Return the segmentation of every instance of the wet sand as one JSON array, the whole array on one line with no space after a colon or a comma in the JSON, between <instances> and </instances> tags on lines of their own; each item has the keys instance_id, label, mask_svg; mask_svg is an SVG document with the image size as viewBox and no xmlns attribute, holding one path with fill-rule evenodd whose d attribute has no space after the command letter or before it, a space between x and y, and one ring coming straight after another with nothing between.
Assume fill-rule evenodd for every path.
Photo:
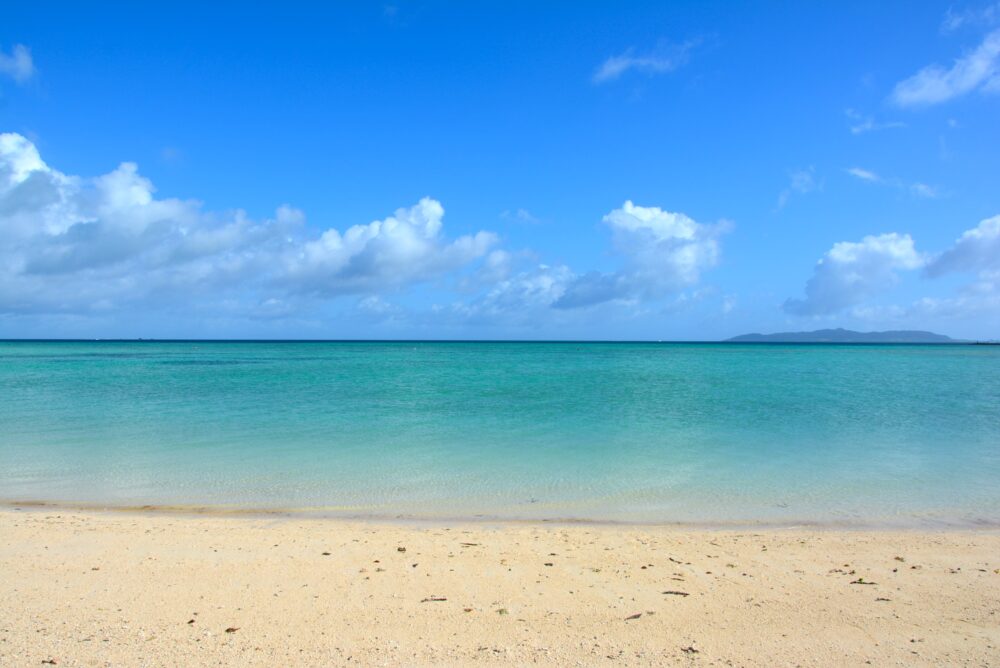
<instances>
[{"instance_id":1,"label":"wet sand","mask_svg":"<svg viewBox=\"0 0 1000 668\"><path fill-rule=\"evenodd\" d=\"M1000 534L996 531L907 532L796 529L720 530L669 527L526 524L399 524L321 519L101 512L44 508L0 511L0 666L174 666L466 665L470 664L791 666L870 665L996 665L1000 660Z\"/></svg>"}]
</instances>

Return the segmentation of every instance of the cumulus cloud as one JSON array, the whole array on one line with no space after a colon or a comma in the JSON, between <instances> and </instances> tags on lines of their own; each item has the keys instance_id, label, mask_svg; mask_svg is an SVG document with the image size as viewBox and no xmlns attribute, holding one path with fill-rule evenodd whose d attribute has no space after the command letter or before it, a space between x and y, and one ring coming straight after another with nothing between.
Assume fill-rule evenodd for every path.
<instances>
[{"instance_id":1,"label":"cumulus cloud","mask_svg":"<svg viewBox=\"0 0 1000 668\"><path fill-rule=\"evenodd\" d=\"M859 242L838 242L816 264L813 275L806 284L804 299L788 299L782 309L789 314L803 316L828 315L856 305L871 296L895 285L898 281L897 271L918 269L925 264L925 257L916 251L913 239L907 234L889 233L876 236L866 236Z\"/></svg>"},{"instance_id":2,"label":"cumulus cloud","mask_svg":"<svg viewBox=\"0 0 1000 668\"><path fill-rule=\"evenodd\" d=\"M272 218L256 222L239 210L223 213L204 212L198 201L156 197L154 185L130 162L94 179L67 175L45 164L33 143L18 134L1 134L0 139L0 312L89 312L112 309L140 301L187 301L193 296L232 303L233 299L250 301L249 311L268 304L266 311L283 310L294 298L326 298L347 294L367 294L429 280L462 267L486 254L498 238L488 231L449 239L443 235L443 206L429 197L384 219L340 231L332 228L314 236L304 225L304 213L287 206L280 207Z\"/></svg>"},{"instance_id":3,"label":"cumulus cloud","mask_svg":"<svg viewBox=\"0 0 1000 668\"><path fill-rule=\"evenodd\" d=\"M35 73L35 69L32 57L29 49L23 45L17 44L12 49L9 55L0 50L0 74L6 75L12 78L18 83L23 83L29 80Z\"/></svg>"},{"instance_id":4,"label":"cumulus cloud","mask_svg":"<svg viewBox=\"0 0 1000 668\"><path fill-rule=\"evenodd\" d=\"M700 44L700 40L692 39L679 44L662 42L652 51L642 54L636 53L634 49L629 49L619 55L611 57L604 61L595 72L592 79L595 84L601 84L616 80L628 72L633 71L641 72L649 75L667 73L675 70L687 63L689 59L691 51Z\"/></svg>"},{"instance_id":5,"label":"cumulus cloud","mask_svg":"<svg viewBox=\"0 0 1000 668\"><path fill-rule=\"evenodd\" d=\"M934 277L953 272L989 272L992 277L993 272L1000 271L1000 215L981 221L978 226L964 232L951 247L931 260L926 267L927 276Z\"/></svg>"},{"instance_id":6,"label":"cumulus cloud","mask_svg":"<svg viewBox=\"0 0 1000 668\"><path fill-rule=\"evenodd\" d=\"M699 224L685 214L665 211L658 207L641 207L627 200L622 207L614 210L604 217L604 221L613 229L615 247L627 256L632 271L650 282L668 289L696 283L703 271L716 265L719 257L719 236L729 229L728 223L713 225Z\"/></svg>"},{"instance_id":7,"label":"cumulus cloud","mask_svg":"<svg viewBox=\"0 0 1000 668\"><path fill-rule=\"evenodd\" d=\"M485 254L497 241L496 234L485 232L461 237L449 243L443 241L440 234L444 209L436 200L424 198L416 206L397 210L393 216L364 225L356 225L341 233L335 229L326 230L318 239L304 243L295 253L286 256L283 275L280 280L294 290L323 295L370 292L425 280L458 268Z\"/></svg>"},{"instance_id":8,"label":"cumulus cloud","mask_svg":"<svg viewBox=\"0 0 1000 668\"><path fill-rule=\"evenodd\" d=\"M805 300L787 300L783 310L793 315L809 316L834 314L846 310L855 318L881 323L948 318L978 317L984 315L1000 316L1000 215L980 221L977 226L962 233L950 247L935 255L927 255L916 252L912 239L908 235L888 234L867 237L858 243L838 243L818 262L813 276L807 284ZM899 271L921 269L924 277L932 279L954 273L975 274L974 280L957 288L954 294L947 296L926 296L908 305L875 305L862 303L868 298L896 284Z\"/></svg>"},{"instance_id":9,"label":"cumulus cloud","mask_svg":"<svg viewBox=\"0 0 1000 668\"><path fill-rule=\"evenodd\" d=\"M576 276L570 268L564 265L553 266L541 264L510 274L489 287L484 293L470 300L436 307L434 316L456 318L462 322L474 325L502 324L518 327L536 328L551 324L560 317L560 310L553 310L553 305L560 299Z\"/></svg>"},{"instance_id":10,"label":"cumulus cloud","mask_svg":"<svg viewBox=\"0 0 1000 668\"><path fill-rule=\"evenodd\" d=\"M949 69L936 64L926 67L910 77L898 83L891 94L891 101L901 107L925 106L941 103L976 90L987 93L1000 92L1000 28L988 34L977 48L954 61Z\"/></svg>"},{"instance_id":11,"label":"cumulus cloud","mask_svg":"<svg viewBox=\"0 0 1000 668\"><path fill-rule=\"evenodd\" d=\"M451 238L444 233L444 207L429 197L378 220L345 228L310 229L301 210L283 205L266 219L253 219L243 211L207 212L198 201L157 196L153 183L128 161L98 177L68 175L45 163L34 144L19 134L0 134L0 316L23 315L90 317L146 311L182 312L197 316L289 321L323 310L324 303L353 294L357 300L347 316L374 323L403 323L444 316L446 322L487 322L529 327L550 326L594 316L595 308L615 309L615 314L647 312L644 302L689 301L682 292L698 285L704 273L717 265L727 223L701 224L684 214L627 202L603 216L620 266L609 272L578 272L565 265L539 264L532 252L503 250L496 235L485 231ZM426 314L385 296L424 282L467 298Z\"/></svg>"},{"instance_id":12,"label":"cumulus cloud","mask_svg":"<svg viewBox=\"0 0 1000 668\"><path fill-rule=\"evenodd\" d=\"M730 228L727 222L711 225L698 223L684 214L666 211L657 207L644 207L627 200L623 206L608 213L603 220L612 232L613 247L622 264L617 271L603 272L593 271L577 272L565 265L536 264L525 269L515 269L515 256L503 250L493 250L482 263L477 274L489 274L496 278L481 295L468 301L443 307L442 314L457 316L470 323L502 323L515 326L536 327L571 321L577 314L590 313L597 309L616 309L616 314L640 312L648 303L667 300L673 297L684 303L693 301L681 291L699 283L703 273L716 265L720 256L720 237Z\"/></svg>"},{"instance_id":13,"label":"cumulus cloud","mask_svg":"<svg viewBox=\"0 0 1000 668\"><path fill-rule=\"evenodd\" d=\"M685 214L665 211L657 207L643 207L626 200L623 206L605 215L604 222L612 229L614 248L624 260L625 267L621 271L610 273L590 272L576 277L566 287L565 291L553 305L557 308L576 308L616 300L654 299L698 282L702 273L716 265L720 255L719 237L728 230L728 223L712 225L699 224Z\"/></svg>"}]
</instances>

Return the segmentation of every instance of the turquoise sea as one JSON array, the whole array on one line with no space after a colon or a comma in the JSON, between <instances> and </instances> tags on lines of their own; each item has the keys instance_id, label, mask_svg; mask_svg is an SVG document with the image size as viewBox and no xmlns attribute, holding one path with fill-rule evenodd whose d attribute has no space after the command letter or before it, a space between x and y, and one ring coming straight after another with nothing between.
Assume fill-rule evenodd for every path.
<instances>
[{"instance_id":1,"label":"turquoise sea","mask_svg":"<svg viewBox=\"0 0 1000 668\"><path fill-rule=\"evenodd\" d=\"M1000 524L1000 346L404 342L5 342L0 343L0 500L122 505L205 505L376 517L581 519L644 522L831 524L902 526Z\"/></svg>"}]
</instances>

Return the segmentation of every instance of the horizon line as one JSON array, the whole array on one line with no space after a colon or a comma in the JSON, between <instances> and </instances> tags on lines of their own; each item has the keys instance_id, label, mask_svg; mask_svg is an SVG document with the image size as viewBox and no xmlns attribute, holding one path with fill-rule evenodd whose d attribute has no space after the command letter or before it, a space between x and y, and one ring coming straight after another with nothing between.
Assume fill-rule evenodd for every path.
<instances>
[{"instance_id":1,"label":"horizon line","mask_svg":"<svg viewBox=\"0 0 1000 668\"><path fill-rule=\"evenodd\" d=\"M27 338L0 338L0 343L228 343L519 343L584 344L698 344L807 345L969 345L998 343L997 339L953 339L949 341L918 342L910 341L784 341L736 340L732 337L727 339L459 339L433 338L423 339L405 338L395 339L385 338L381 339L349 338L336 339L228 338L147 338L143 337L129 338L112 337L106 338Z\"/></svg>"}]
</instances>

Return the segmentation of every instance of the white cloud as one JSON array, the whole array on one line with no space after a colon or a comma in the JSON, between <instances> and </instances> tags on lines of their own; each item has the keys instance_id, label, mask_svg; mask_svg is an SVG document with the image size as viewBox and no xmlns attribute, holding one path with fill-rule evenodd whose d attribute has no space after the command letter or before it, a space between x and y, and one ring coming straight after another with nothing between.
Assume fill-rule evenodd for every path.
<instances>
[{"instance_id":1,"label":"white cloud","mask_svg":"<svg viewBox=\"0 0 1000 668\"><path fill-rule=\"evenodd\" d=\"M322 305L341 296L355 295L358 302L342 314L368 323L436 323L435 316L385 298L421 283L471 296L464 302L438 308L445 322L491 323L531 328L583 322L606 312L616 317L657 312L644 307L646 301L693 303L682 291L698 286L704 273L719 263L721 238L729 223L701 224L686 215L627 202L604 216L620 266L613 272L576 272L567 266L538 264L531 251L512 252L498 247L498 237L489 231L449 238L444 233L444 209L438 201L427 197L382 219L345 228L311 231L300 210L284 205L266 220L253 220L244 211L208 212L197 201L161 197L133 163L124 163L106 174L92 178L65 174L46 164L33 143L17 134L0 134L0 316L111 318L117 313L183 314L180 319L220 317L289 322L311 313L332 313Z\"/></svg>"},{"instance_id":2,"label":"white cloud","mask_svg":"<svg viewBox=\"0 0 1000 668\"><path fill-rule=\"evenodd\" d=\"M925 258L915 250L913 239L908 235L891 233L875 236L866 236L859 242L838 242L816 264L813 275L806 284L805 299L788 299L783 306L784 311L793 315L808 316L833 314L860 303L865 299L895 285L898 280L897 271L918 269L925 264Z\"/></svg>"},{"instance_id":3,"label":"white cloud","mask_svg":"<svg viewBox=\"0 0 1000 668\"><path fill-rule=\"evenodd\" d=\"M494 284L507 278L512 271L513 255L507 251L498 249L491 252L486 256L477 273L479 281L486 284Z\"/></svg>"},{"instance_id":4,"label":"white cloud","mask_svg":"<svg viewBox=\"0 0 1000 668\"><path fill-rule=\"evenodd\" d=\"M623 206L606 215L603 220L612 230L615 249L624 258L625 266L622 270L611 273L590 272L576 277L553 305L558 308L577 308L615 300L622 301L657 298L698 282L702 273L716 265L720 256L719 237L728 230L728 224L706 225L698 223L684 214L665 211L657 207L641 207L627 200Z\"/></svg>"},{"instance_id":5,"label":"white cloud","mask_svg":"<svg viewBox=\"0 0 1000 668\"><path fill-rule=\"evenodd\" d=\"M152 182L140 175L135 164L126 162L107 174L92 179L67 175L47 166L32 143L18 134L0 134L0 312L89 312L119 308L129 304L188 303L194 295L201 301L248 302L248 311L267 304L266 312L301 298L325 298L345 294L371 294L431 280L469 264L486 254L498 238L487 231L448 240L442 233L443 206L427 197L413 207L400 209L387 218L341 231L331 228L314 237L304 226L304 214L290 207L280 207L271 220L251 221L244 212L209 213L197 201L156 198Z\"/></svg>"},{"instance_id":6,"label":"white cloud","mask_svg":"<svg viewBox=\"0 0 1000 668\"><path fill-rule=\"evenodd\" d=\"M11 53L8 55L0 51L0 74L4 74L11 77L18 83L23 83L29 80L35 73L35 69L32 57L29 49L23 45L17 44L12 49Z\"/></svg>"},{"instance_id":7,"label":"white cloud","mask_svg":"<svg viewBox=\"0 0 1000 668\"><path fill-rule=\"evenodd\" d=\"M565 293L568 286L576 279L576 275L566 265L550 266L542 264L502 279L492 286L482 295L468 302L457 302L446 308L447 314L470 324L489 324L500 323L517 326L538 327L552 322L553 307Z\"/></svg>"},{"instance_id":8,"label":"white cloud","mask_svg":"<svg viewBox=\"0 0 1000 668\"><path fill-rule=\"evenodd\" d=\"M569 312L600 307L626 307L632 311L639 310L644 302L661 300L699 282L703 273L717 264L720 256L719 238L730 228L727 222L712 225L700 224L684 214L665 211L657 207L643 207L626 200L623 206L608 213L603 219L612 231L614 249L622 260L622 267L618 271L604 272L593 271L578 273L564 265L551 266L540 264L518 272L513 269L514 256L504 251L493 251L482 264L476 275L491 274L498 278L483 295L466 303L452 304L447 311L473 322L505 322L527 326L547 324L569 317Z\"/></svg>"},{"instance_id":9,"label":"white cloud","mask_svg":"<svg viewBox=\"0 0 1000 668\"><path fill-rule=\"evenodd\" d=\"M950 323L958 319L974 318L982 322L983 318L1000 318L1000 270L985 270L978 273L976 280L957 289L954 294L947 296L930 296L922 297L906 307L896 306L889 306L871 309L875 311L885 311L887 315L901 321L905 320L926 322L929 318Z\"/></svg>"},{"instance_id":10,"label":"white cloud","mask_svg":"<svg viewBox=\"0 0 1000 668\"><path fill-rule=\"evenodd\" d=\"M949 248L933 256L918 253L909 235L891 234L865 237L860 243L838 243L818 262L813 276L807 284L805 300L787 300L783 308L789 314L803 316L831 315L846 311L851 317L874 323L909 323L948 322L963 318L1000 318L1000 214L962 233ZM923 276L933 279L951 273L972 273L975 280L958 288L952 295L923 297L906 306L865 303L867 299L897 284L899 272L923 268Z\"/></svg>"},{"instance_id":11,"label":"white cloud","mask_svg":"<svg viewBox=\"0 0 1000 668\"><path fill-rule=\"evenodd\" d=\"M616 209L604 217L604 221L612 228L617 249L627 256L632 270L650 282L670 288L696 283L703 271L716 265L720 254L718 239L730 226L726 223L711 225L700 224L684 214L665 211L657 207L643 207L626 200L622 208Z\"/></svg>"},{"instance_id":12,"label":"white cloud","mask_svg":"<svg viewBox=\"0 0 1000 668\"><path fill-rule=\"evenodd\" d=\"M635 49L630 49L619 55L611 57L604 61L591 78L595 84L601 84L615 80L632 70L648 74L659 74L673 71L687 63L691 50L700 44L700 40L694 39L678 44L672 44L668 42L662 42L653 51L643 54L636 54Z\"/></svg>"},{"instance_id":13,"label":"white cloud","mask_svg":"<svg viewBox=\"0 0 1000 668\"><path fill-rule=\"evenodd\" d=\"M981 221L978 226L964 232L951 247L934 258L927 266L926 273L932 277L954 272L991 272L1000 271L1000 215Z\"/></svg>"},{"instance_id":14,"label":"white cloud","mask_svg":"<svg viewBox=\"0 0 1000 668\"><path fill-rule=\"evenodd\" d=\"M460 237L449 243L443 241L440 234L444 209L436 200L425 198L409 209L398 209L393 216L365 225L355 225L342 234L336 229L328 229L318 239L306 242L295 252L286 256L282 280L294 290L319 295L372 292L426 280L461 267L482 256L498 241L495 234L486 232Z\"/></svg>"},{"instance_id":15,"label":"white cloud","mask_svg":"<svg viewBox=\"0 0 1000 668\"><path fill-rule=\"evenodd\" d=\"M995 30L986 36L981 44L974 50L955 60L952 66L947 69L937 64L926 67L907 79L897 84L891 96L892 102L901 107L933 105L978 90L984 92L1000 92L1000 30Z\"/></svg>"},{"instance_id":16,"label":"white cloud","mask_svg":"<svg viewBox=\"0 0 1000 668\"><path fill-rule=\"evenodd\" d=\"M875 173L869 170L857 167L852 167L847 169L846 168L847 173L855 177L866 181L875 182L881 181L881 178Z\"/></svg>"}]
</instances>

